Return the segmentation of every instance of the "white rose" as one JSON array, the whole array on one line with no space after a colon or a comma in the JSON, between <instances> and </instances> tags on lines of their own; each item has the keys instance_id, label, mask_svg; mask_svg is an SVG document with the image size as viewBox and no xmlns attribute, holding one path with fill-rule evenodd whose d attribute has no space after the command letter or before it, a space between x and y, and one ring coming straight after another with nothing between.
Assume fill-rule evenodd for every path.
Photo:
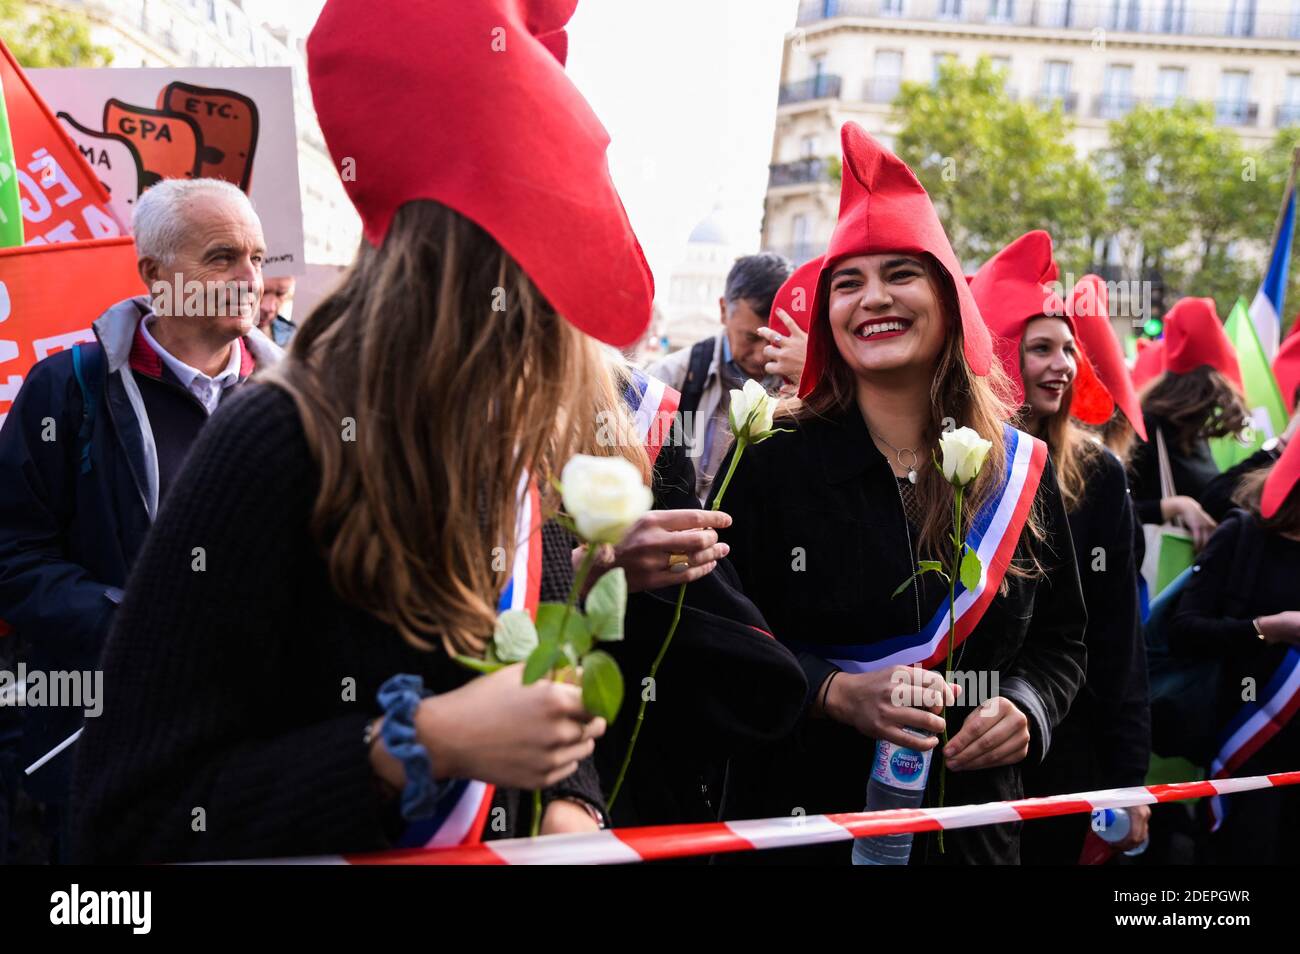
<instances>
[{"instance_id":1,"label":"white rose","mask_svg":"<svg viewBox=\"0 0 1300 954\"><path fill-rule=\"evenodd\" d=\"M565 464L561 475L562 497L566 511L574 519L578 535L590 543L618 543L632 525L653 506L653 496L636 467L624 458L576 455Z\"/></svg>"},{"instance_id":2,"label":"white rose","mask_svg":"<svg viewBox=\"0 0 1300 954\"><path fill-rule=\"evenodd\" d=\"M738 441L757 442L765 437L772 429L774 416L777 403L757 381L748 378L741 390L730 390L729 418L732 431Z\"/></svg>"},{"instance_id":3,"label":"white rose","mask_svg":"<svg viewBox=\"0 0 1300 954\"><path fill-rule=\"evenodd\" d=\"M945 478L954 485L964 487L972 482L980 471L987 455L992 446L991 442L980 437L978 433L969 427L962 427L944 434L939 441L942 460L942 469Z\"/></svg>"}]
</instances>

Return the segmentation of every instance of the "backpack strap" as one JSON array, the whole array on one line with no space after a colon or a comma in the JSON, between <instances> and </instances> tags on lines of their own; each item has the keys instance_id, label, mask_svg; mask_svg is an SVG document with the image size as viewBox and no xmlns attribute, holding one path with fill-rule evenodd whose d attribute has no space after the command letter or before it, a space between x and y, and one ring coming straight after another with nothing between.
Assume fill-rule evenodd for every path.
<instances>
[{"instance_id":1,"label":"backpack strap","mask_svg":"<svg viewBox=\"0 0 1300 954\"><path fill-rule=\"evenodd\" d=\"M692 346L687 372L683 383L679 405L679 412L685 414L693 414L698 408L707 380L709 367L712 362L714 352L716 348L716 338L710 338L701 341Z\"/></svg>"},{"instance_id":2,"label":"backpack strap","mask_svg":"<svg viewBox=\"0 0 1300 954\"><path fill-rule=\"evenodd\" d=\"M80 471L83 475L92 472L92 438L98 402L98 386L102 361L102 350L98 348L84 349L80 342L72 346L73 369L82 398L82 414L78 437L80 448Z\"/></svg>"}]
</instances>

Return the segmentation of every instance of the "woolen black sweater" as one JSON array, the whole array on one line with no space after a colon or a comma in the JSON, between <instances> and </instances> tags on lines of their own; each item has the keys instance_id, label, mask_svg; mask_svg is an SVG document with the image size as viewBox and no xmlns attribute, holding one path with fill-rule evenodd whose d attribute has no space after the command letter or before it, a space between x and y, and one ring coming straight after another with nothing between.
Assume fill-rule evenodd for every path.
<instances>
[{"instance_id":1,"label":"woolen black sweater","mask_svg":"<svg viewBox=\"0 0 1300 954\"><path fill-rule=\"evenodd\" d=\"M473 677L438 650L425 653L403 642L394 629L336 596L308 526L319 476L291 398L276 388L253 384L219 408L193 448L135 565L103 655L104 712L87 720L74 771L74 843L81 861L128 863L324 854L384 849L403 829L395 799L382 796L363 741L364 726L380 713L375 693L385 680L396 673L417 673L434 692L452 690ZM527 832L529 800L511 790L498 790L485 839ZM548 530L541 599L564 599L573 574L563 537ZM573 776L543 794L546 801L562 796L602 805L594 767L587 759Z\"/></svg>"}]
</instances>

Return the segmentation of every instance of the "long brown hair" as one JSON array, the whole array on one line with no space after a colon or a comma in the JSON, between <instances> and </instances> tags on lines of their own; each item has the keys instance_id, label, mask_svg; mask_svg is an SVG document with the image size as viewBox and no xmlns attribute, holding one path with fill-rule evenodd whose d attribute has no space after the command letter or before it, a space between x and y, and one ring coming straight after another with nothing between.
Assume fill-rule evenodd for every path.
<instances>
[{"instance_id":1,"label":"long brown hair","mask_svg":"<svg viewBox=\"0 0 1300 954\"><path fill-rule=\"evenodd\" d=\"M1264 518L1260 511L1260 506L1264 485L1272 469L1271 466L1250 471L1242 477L1233 496L1233 502L1244 508L1253 515L1263 528L1274 533L1295 537L1300 534L1300 485L1295 486L1284 499L1280 507L1271 518Z\"/></svg>"},{"instance_id":2,"label":"long brown hair","mask_svg":"<svg viewBox=\"0 0 1300 954\"><path fill-rule=\"evenodd\" d=\"M1010 384L996 359L985 377L975 375L965 360L961 319L955 291L946 272L929 254L921 256L930 282L939 299L947 331L931 385L930 416L923 433L922 446L936 448L949 418L959 426L968 426L993 444L976 480L964 493L963 532L968 531L976 514L1002 480L1005 469L1005 436L1002 424L1011 417ZM924 515L918 542L918 557L925 559L950 558L953 502L953 488L925 454L918 454L916 491L918 508ZM782 402L782 413L797 422L843 412L856 403L856 377L830 340L823 384L803 401ZM1043 538L1037 500L1024 529L1035 537ZM1020 567L1013 563L1008 574L1024 577L1038 574L1038 566ZM823 286L817 299L825 304L828 294ZM829 320L823 309L812 321Z\"/></svg>"},{"instance_id":3,"label":"long brown hair","mask_svg":"<svg viewBox=\"0 0 1300 954\"><path fill-rule=\"evenodd\" d=\"M319 303L295 337L286 360L264 378L293 395L321 475L311 526L326 559L332 584L340 596L394 627L408 643L428 650L438 643L449 653L481 654L491 631L514 545L517 489L525 470L537 476L547 502L554 502L546 480L570 455L599 401L594 387L600 372L593 343L556 314L525 273L491 236L469 220L436 202L423 200L401 206L381 247L365 243L341 285Z\"/></svg>"},{"instance_id":4,"label":"long brown hair","mask_svg":"<svg viewBox=\"0 0 1300 954\"><path fill-rule=\"evenodd\" d=\"M1237 386L1219 372L1206 365L1185 373L1165 372L1144 387L1139 396L1143 413L1162 417L1170 425L1164 436L1181 454L1192 454L1199 440L1238 434L1249 422L1249 414Z\"/></svg>"}]
</instances>

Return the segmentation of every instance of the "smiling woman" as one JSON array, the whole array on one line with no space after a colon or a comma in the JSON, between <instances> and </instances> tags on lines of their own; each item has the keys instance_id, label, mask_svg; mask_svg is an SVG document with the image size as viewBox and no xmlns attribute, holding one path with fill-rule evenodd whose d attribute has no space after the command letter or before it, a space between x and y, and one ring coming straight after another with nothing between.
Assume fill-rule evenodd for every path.
<instances>
[{"instance_id":1,"label":"smiling woman","mask_svg":"<svg viewBox=\"0 0 1300 954\"><path fill-rule=\"evenodd\" d=\"M944 749L952 804L1019 797L1019 762L1040 758L1081 682L1083 614L1072 554L1062 545L1066 517L1042 443L1003 424L1010 411L1003 372L993 360L990 338L929 198L907 167L852 123L845 125L841 212L814 294L800 402L775 423L791 429L751 449L727 493L732 526L719 531L745 588L781 640L796 652L810 685L801 738L732 764L730 818L844 810L863 803L875 739L927 752L947 722L952 736ZM949 586L935 574L912 577L917 558L937 558L952 546L954 491L932 460L942 433L967 426L993 445L985 465L966 493L961 532L993 553L975 588L955 587L958 663L969 685L998 686L993 698L961 698L938 671L946 659ZM945 855L927 835L917 835L914 863L985 863L1018 861L1018 825L1001 825L948 833ZM851 855L842 845L807 849L807 859L846 863ZM933 804L941 773L932 770L925 804ZM779 504L769 490L783 489Z\"/></svg>"}]
</instances>

